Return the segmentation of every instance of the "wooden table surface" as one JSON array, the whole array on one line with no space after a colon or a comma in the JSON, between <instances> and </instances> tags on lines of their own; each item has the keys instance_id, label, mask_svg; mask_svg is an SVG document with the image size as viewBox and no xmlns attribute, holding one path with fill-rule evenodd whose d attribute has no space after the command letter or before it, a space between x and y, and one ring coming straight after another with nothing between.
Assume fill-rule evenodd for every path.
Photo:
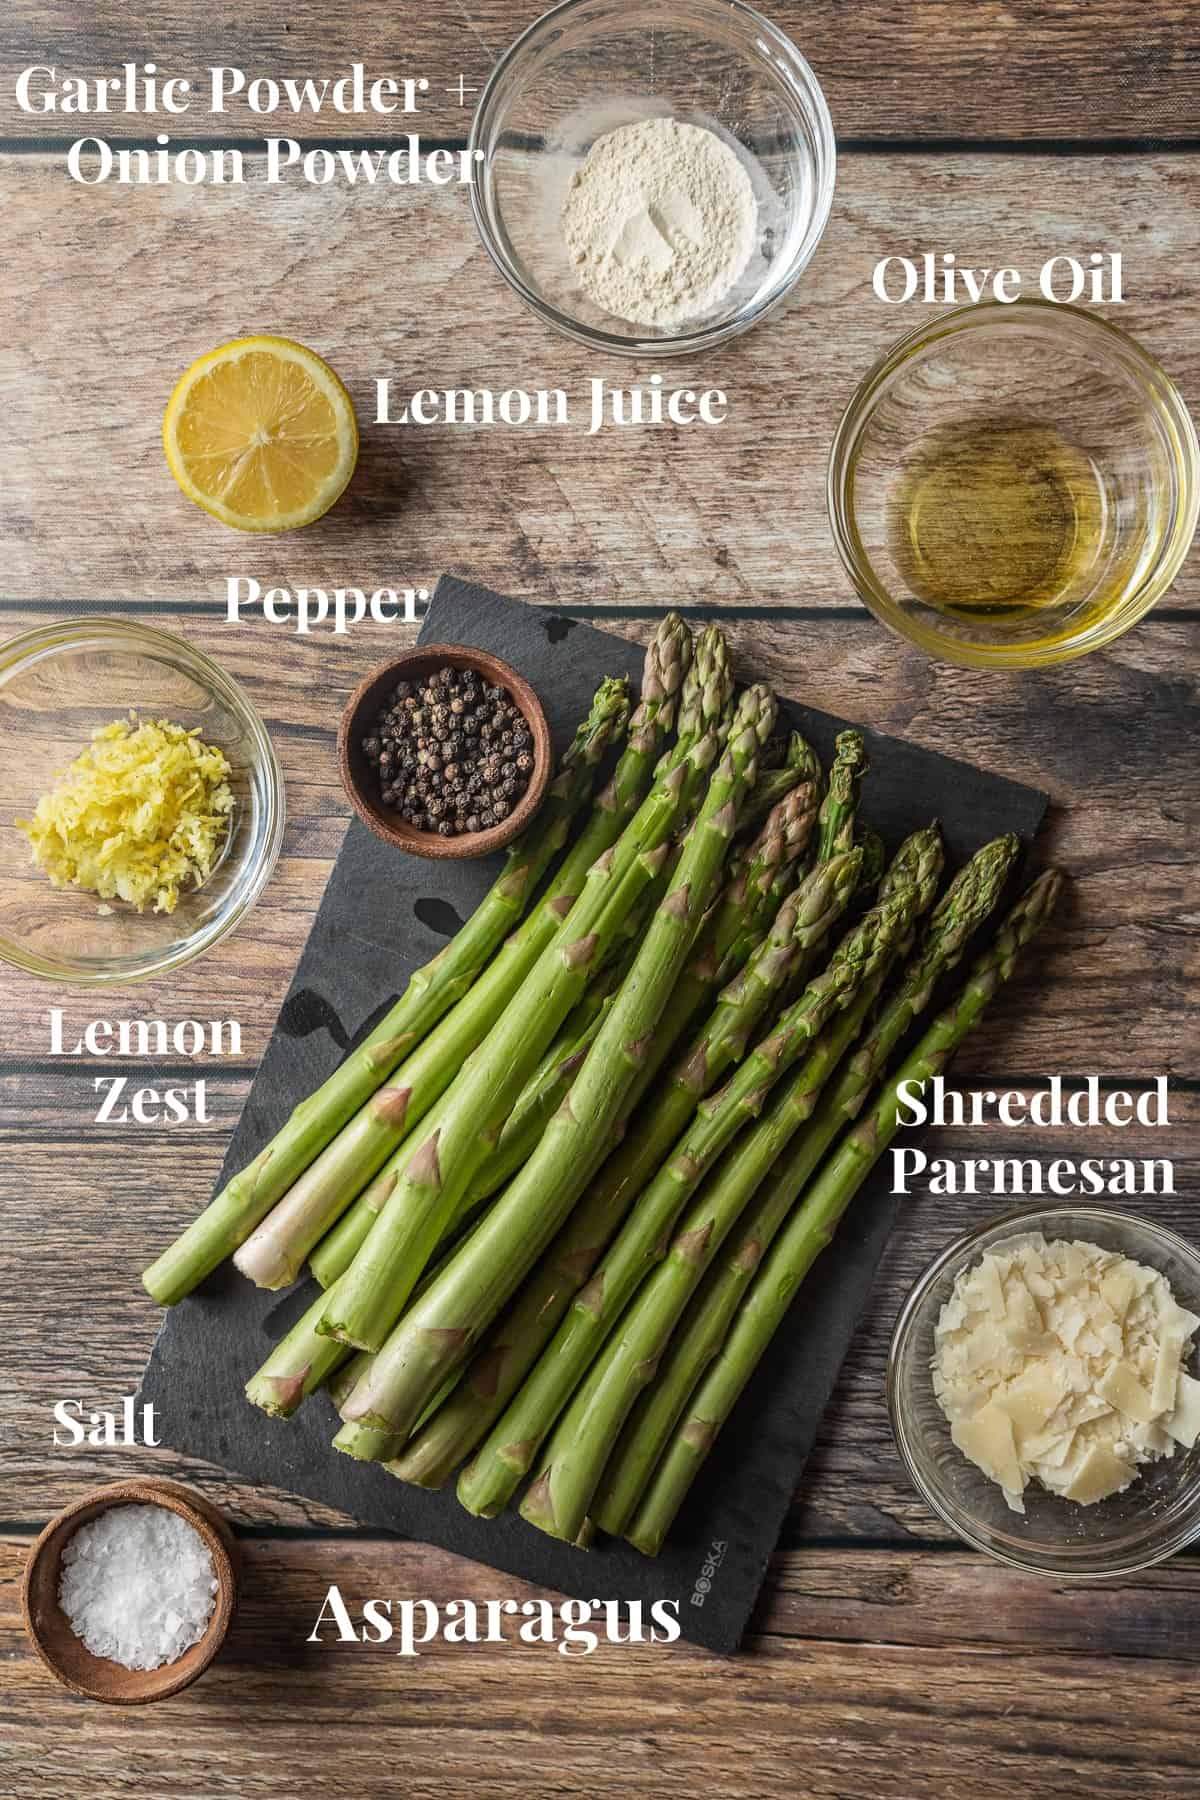
<instances>
[{"instance_id":1,"label":"wooden table surface","mask_svg":"<svg viewBox=\"0 0 1200 1800\"><path fill-rule=\"evenodd\" d=\"M839 413L869 362L920 314L872 299L870 271L883 254L953 249L961 264L1015 264L1029 277L1056 251L1122 250L1128 303L1118 314L1200 403L1198 40L1189 0L779 0L770 10L810 56L831 100L842 149L833 219L814 263L786 312L702 367L732 400L721 432L365 430L359 477L331 517L292 539L237 539L178 498L162 463L157 424L175 374L211 344L254 328L294 334L331 357L367 417L378 374L408 386L582 386L600 368L538 327L491 270L460 189L82 187L66 179L64 148L88 123L18 112L14 74L31 62L96 75L136 58L179 73L222 62L273 75L339 73L353 60L432 81L422 131L459 142L469 118L450 89L475 87L535 8L516 0L202 9L185 0L10 0L0 21L0 194L7 252L0 275L0 637L95 605L179 630L242 680L268 722L285 769L290 817L281 864L250 926L177 978L98 1000L3 976L0 1292L0 1793L31 1796L173 1796L658 1794L667 1785L731 1795L1112 1797L1200 1791L1193 1699L1200 1653L1200 1563L1191 1555L1129 1581L1078 1589L1011 1576L952 1544L906 1483L886 1426L882 1370L899 1298L932 1253L990 1203L914 1197L892 1242L740 1657L606 1646L584 1660L526 1646L440 1646L405 1664L382 1648L307 1644L322 1593L522 1598L511 1579L422 1546L364 1535L343 1517L152 1451L55 1448L50 1408L63 1396L107 1406L134 1388L158 1320L137 1284L140 1267L206 1197L347 822L332 751L338 710L359 676L412 630L360 625L347 640L222 621L225 577L288 585L427 585L448 570L643 638L668 605L721 612L741 669L813 703L1048 788L1054 802L1042 849L1074 877L1060 924L961 1061L969 1085L1029 1086L1052 1072L1139 1088L1171 1075L1171 1131L1095 1134L1089 1153L1173 1156L1179 1192L1146 1208L1193 1237L1200 1133L1195 655L1200 582L1195 558L1158 612L1108 652L1051 672L1010 678L936 666L883 633L857 604L837 564L823 514L825 452ZM140 1714L97 1708L53 1687L26 1647L16 1605L21 1562L42 1521L89 1485L146 1469L194 1480L243 1528L246 1600L220 1663L192 1693ZM208 1068L213 1123L139 1132L90 1126L95 1064L48 1057L47 1007L61 1002L76 1029L92 1016L239 1017L245 1055ZM187 122L189 140L224 132L247 145L271 126L239 114ZM967 1154L1002 1148L996 1132L943 1131L933 1148ZM363 138L356 122L324 120L306 138ZM146 144L146 120L112 120L106 133ZM1044 1136L1043 1155L1080 1153L1076 1133Z\"/></svg>"}]
</instances>

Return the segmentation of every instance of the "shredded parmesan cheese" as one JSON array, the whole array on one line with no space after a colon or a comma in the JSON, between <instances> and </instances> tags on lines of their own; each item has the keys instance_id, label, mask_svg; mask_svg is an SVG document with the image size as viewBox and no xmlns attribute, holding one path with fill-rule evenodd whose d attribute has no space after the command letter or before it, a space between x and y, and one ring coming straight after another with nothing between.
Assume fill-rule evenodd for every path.
<instances>
[{"instance_id":1,"label":"shredded parmesan cheese","mask_svg":"<svg viewBox=\"0 0 1200 1800\"><path fill-rule=\"evenodd\" d=\"M1178 1305L1165 1278L1157 1271L1093 1244L1046 1240L1035 1232L1004 1241L959 1276L935 1329L934 1388L958 1449L1003 1489L1010 1508L1024 1513L1023 1491L1031 1479L1059 1496L1090 1505L1129 1486L1144 1463L1173 1455L1177 1444L1190 1448L1200 1439L1200 1383L1184 1369L1200 1319Z\"/></svg>"},{"instance_id":2,"label":"shredded parmesan cheese","mask_svg":"<svg viewBox=\"0 0 1200 1800\"><path fill-rule=\"evenodd\" d=\"M121 899L141 912L151 903L155 912L173 912L182 889L201 886L210 875L228 831L233 796L228 783L230 768L222 750L202 742L199 733L165 721L141 723L133 716L94 731L92 743L38 802L32 820L15 821L31 842L33 864L44 870L55 888L75 887L97 894L102 901Z\"/></svg>"}]
</instances>

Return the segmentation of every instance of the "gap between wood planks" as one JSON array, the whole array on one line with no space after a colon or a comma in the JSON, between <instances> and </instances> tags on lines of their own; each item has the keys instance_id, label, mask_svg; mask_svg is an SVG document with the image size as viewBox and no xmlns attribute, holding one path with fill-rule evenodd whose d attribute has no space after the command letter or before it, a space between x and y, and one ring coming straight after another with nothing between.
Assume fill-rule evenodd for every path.
<instances>
[{"instance_id":1,"label":"gap between wood planks","mask_svg":"<svg viewBox=\"0 0 1200 1800\"><path fill-rule=\"evenodd\" d=\"M1040 156L1183 155L1200 153L1200 137L1169 138L1150 136L1098 138L1046 137L1034 138L916 137L900 135L886 138L838 137L838 155L941 155L960 154ZM0 136L0 155L65 155L79 137L102 134L82 131L78 136ZM171 138L171 150L237 150L248 156L265 155L262 136L233 135L226 137L192 136ZM320 135L295 138L301 151L345 149L388 152L397 148L398 136L337 137ZM155 136L103 134L106 142L115 149L142 150L152 153L160 147ZM421 134L422 149L460 154L469 147L466 137L443 137ZM281 131L262 135L292 135Z\"/></svg>"},{"instance_id":2,"label":"gap between wood planks","mask_svg":"<svg viewBox=\"0 0 1200 1800\"><path fill-rule=\"evenodd\" d=\"M838 602L819 605L759 605L719 602L708 605L679 602L672 604L603 602L568 604L546 601L537 603L553 616L586 620L621 619L655 622L670 612L707 622L716 618L737 623L818 623L834 619L877 629L871 614L862 606ZM76 600L47 597L22 599L0 597L0 614L8 612L71 616L76 613L104 615L109 607L118 607L124 612L149 612L184 616L193 614L203 618L219 617L218 606L185 599L134 597L116 601ZM1200 606L1158 606L1148 616L1156 622L1191 623L1200 615Z\"/></svg>"}]
</instances>

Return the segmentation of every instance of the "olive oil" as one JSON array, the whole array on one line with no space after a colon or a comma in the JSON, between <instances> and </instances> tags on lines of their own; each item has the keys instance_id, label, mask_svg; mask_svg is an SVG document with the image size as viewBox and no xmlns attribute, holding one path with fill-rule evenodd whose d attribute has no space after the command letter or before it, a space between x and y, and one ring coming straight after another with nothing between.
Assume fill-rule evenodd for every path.
<instances>
[{"instance_id":1,"label":"olive oil","mask_svg":"<svg viewBox=\"0 0 1200 1800\"><path fill-rule=\"evenodd\" d=\"M893 496L892 552L916 600L967 625L986 621L990 631L1011 626L1015 636L1054 636L1069 623L1076 629L1111 584L1115 524L1100 471L1086 450L1047 424L1018 419L976 420L945 426L923 438L911 453Z\"/></svg>"}]
</instances>

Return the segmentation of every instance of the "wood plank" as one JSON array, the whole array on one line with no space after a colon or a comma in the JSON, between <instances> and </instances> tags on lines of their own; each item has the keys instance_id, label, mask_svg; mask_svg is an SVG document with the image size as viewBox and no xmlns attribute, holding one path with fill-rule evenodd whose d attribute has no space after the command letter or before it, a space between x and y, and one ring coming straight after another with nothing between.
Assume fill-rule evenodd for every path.
<instances>
[{"instance_id":1,"label":"wood plank","mask_svg":"<svg viewBox=\"0 0 1200 1800\"><path fill-rule=\"evenodd\" d=\"M252 188L146 189L78 188L51 158L7 158L0 167L9 233L24 249L0 271L0 308L10 324L0 378L10 455L0 507L0 566L8 595L41 600L54 585L80 600L190 599L223 613L226 576L252 574L263 585L425 586L445 569L469 571L496 588L562 604L845 605L854 601L830 540L824 499L827 452L839 416L871 362L931 309L882 304L869 292L874 263L886 254L952 249L963 266L1018 266L1029 281L1049 255L1099 245L1124 249L1128 304L1112 313L1166 363L1193 404L1200 402L1200 298L1190 280L1200 157L895 156L845 156L834 221L790 308L759 330L705 358L660 368L668 386L710 384L729 392L730 416L720 428L650 428L588 436L585 416L564 428L374 427L375 377L411 388L558 387L584 403L592 376L632 380L626 364L601 370L587 352L549 335L504 286L479 245L462 193L279 189L266 198ZM243 540L183 501L163 464L157 424L176 376L196 355L249 326L283 329L327 354L352 389L364 427L360 470L343 503L300 537ZM1193 557L1171 600L1192 607L1200 596L1200 563ZM341 656L327 636L306 646L332 665ZM869 653L888 661L893 650L879 633Z\"/></svg>"},{"instance_id":2,"label":"wood plank","mask_svg":"<svg viewBox=\"0 0 1200 1800\"><path fill-rule=\"evenodd\" d=\"M25 1544L8 1540L0 1549L0 1710L7 1726L0 1764L12 1800L65 1800L81 1792L153 1791L157 1800L196 1800L222 1790L252 1800L294 1792L302 1755L304 1793L322 1796L378 1791L381 1766L403 1771L401 1792L447 1800L479 1793L519 1797L612 1793L656 1797L669 1784L728 1796L787 1790L820 1800L869 1795L891 1800L961 1795L965 1769L978 1800L1010 1800L1011 1795L1144 1797L1153 1785L1190 1792L1200 1780L1200 1755L1186 1720L1196 1667L1156 1646L1103 1664L1080 1639L1103 1632L1106 1602L1096 1590L1075 1591L1063 1650L1038 1647L1010 1657L957 1645L935 1608L991 1590L988 1573L956 1557L952 1568L920 1572L928 1587L914 1598L911 1560L883 1557L841 1571L833 1558L795 1568L793 1580L818 1589L802 1635L791 1635L785 1607L737 1661L722 1661L686 1647L600 1645L591 1656L562 1656L549 1646L436 1644L400 1664L389 1646L305 1643L329 1585L336 1581L352 1606L371 1596L524 1600L533 1592L443 1555L398 1544L247 1543L242 1606L223 1654L198 1687L139 1716L85 1705L53 1686L22 1642L13 1590ZM865 1581L880 1634L874 1642L843 1641L837 1601L852 1609ZM1170 1642L1195 1581L1173 1593L1147 1588L1147 1617L1159 1603ZM927 1622L937 1647L924 1647L913 1613Z\"/></svg>"},{"instance_id":3,"label":"wood plank","mask_svg":"<svg viewBox=\"0 0 1200 1800\"><path fill-rule=\"evenodd\" d=\"M250 1488L212 1470L169 1453L54 1447L52 1407L56 1398L77 1397L89 1408L111 1406L135 1386L157 1327L158 1312L142 1294L138 1278L145 1263L192 1215L216 1174L234 1109L224 1090L218 1091L214 1127L181 1127L153 1134L153 1178L126 1128L84 1126L86 1095L46 1084L41 1075L0 1078L0 1205L7 1226L0 1258L0 1292L17 1297L2 1303L10 1378L0 1399L0 1425L7 1451L0 1472L0 1520L34 1524L43 1505L64 1503L97 1482L142 1469L200 1480L240 1521L256 1525L347 1522L302 1500ZM945 1243L984 1220L1034 1201L1008 1195L932 1196L919 1182L884 1258L870 1307L856 1335L783 1540L789 1550L832 1536L887 1542L943 1539L945 1533L912 1490L892 1445L883 1392L892 1322L912 1282ZM1200 1175L1200 1095L1187 1091L1171 1096L1169 1129L1046 1130L1031 1137L997 1129L944 1128L921 1138L931 1156L1037 1156L1044 1164L1059 1156L1171 1157L1175 1162L1175 1194L1115 1201L1194 1238L1194 1195ZM72 1147L86 1129L86 1157Z\"/></svg>"},{"instance_id":4,"label":"wood plank","mask_svg":"<svg viewBox=\"0 0 1200 1800\"><path fill-rule=\"evenodd\" d=\"M1086 9L1066 0L948 0L862 0L850 10L839 0L773 0L769 16L797 42L825 86L838 132L853 139L1181 137L1193 133L1200 82L1187 0L1091 0ZM358 58L375 74L425 76L431 87L418 119L424 132L463 135L470 113L456 99L459 75L478 94L494 62L540 9L514 0L464 0L446 15L408 3L391 7L386 20L363 0L329 13L312 0L297 0L284 19L256 9L214 16L181 0L143 0L134 37L120 0L95 0L82 12L67 0L11 0L0 36L0 129L11 136L65 124L73 137L80 127L68 119L32 119L18 110L12 94L16 73L35 61L88 77L118 72L126 59L155 57L162 72L200 77L210 64L241 66L250 79L341 75ZM372 125L326 113L300 121L258 118L242 102L222 122L196 110L183 116L189 135L214 136L218 131L363 138ZM657 60L654 93L671 95L666 53ZM146 119L120 121L125 136L147 128ZM373 121L377 137L400 122Z\"/></svg>"},{"instance_id":5,"label":"wood plank","mask_svg":"<svg viewBox=\"0 0 1200 1800\"><path fill-rule=\"evenodd\" d=\"M932 663L879 633L869 620L822 616L776 629L769 621L725 615L740 672L770 680L782 693L1050 790L1054 808L1037 856L1060 861L1073 876L1070 894L1040 956L1044 1003L1030 1007L1028 983L1006 991L962 1062L965 1069L1148 1076L1161 1070L1195 1075L1200 1035L1191 998L1200 969L1194 855L1200 816L1191 752L1200 723L1191 665L1193 628L1183 622L1153 617L1108 652L1042 675L989 678L985 694L978 674ZM210 1018L217 993L244 1027L244 1068L258 1065L341 838L348 811L338 780L332 742L340 707L362 674L412 632L365 627L335 648L250 626L229 628L200 610L186 615L143 615L187 636L242 680L265 714L284 764L290 810L284 857L249 930L244 929L171 980L106 992L102 1017ZM35 979L6 975L10 1053L24 1064L47 1054L47 1008L58 1001ZM36 623L41 616L6 607L0 613L3 633ZM96 1009L72 1000L67 1014L80 1028ZM620 615L607 622L645 638L647 622L623 623Z\"/></svg>"}]
</instances>

